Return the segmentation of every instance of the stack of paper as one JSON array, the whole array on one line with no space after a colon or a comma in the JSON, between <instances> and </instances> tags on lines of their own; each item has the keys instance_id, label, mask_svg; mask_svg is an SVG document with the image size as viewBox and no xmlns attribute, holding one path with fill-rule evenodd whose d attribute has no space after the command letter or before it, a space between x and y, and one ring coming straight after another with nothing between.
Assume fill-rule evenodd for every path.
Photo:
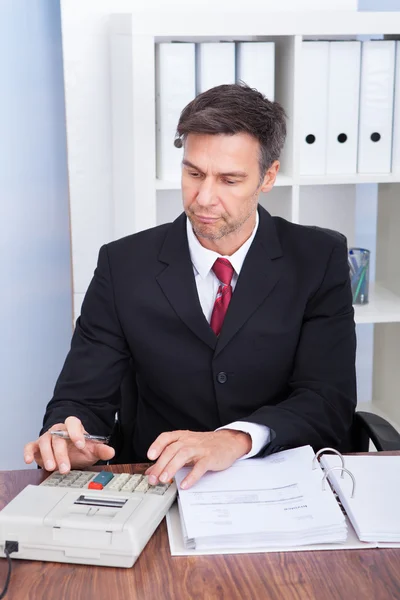
<instances>
[{"instance_id":1,"label":"stack of paper","mask_svg":"<svg viewBox=\"0 0 400 600\"><path fill-rule=\"evenodd\" d=\"M312 464L314 453L309 445L300 448L284 451L262 459L254 459L236 462L231 468L221 472L209 472L189 490L180 490L180 484L188 472L188 468L181 469L176 476L179 493L179 507L183 536L186 548L217 548L233 546L237 548L286 547L325 543L346 542L347 528L344 516L329 486L323 492L321 484L323 475L319 466L313 471Z\"/></svg>"},{"instance_id":2,"label":"stack of paper","mask_svg":"<svg viewBox=\"0 0 400 600\"><path fill-rule=\"evenodd\" d=\"M343 479L339 470L331 471L328 476L333 485L360 540L367 542L400 542L400 512L399 508L400 486L400 456L369 455L363 456L344 456L345 466L353 475L356 481L354 497L351 497L352 489L352 481L349 475L345 473ZM338 456L324 455L321 459L321 463L326 470L333 466L341 466L341 461Z\"/></svg>"}]
</instances>

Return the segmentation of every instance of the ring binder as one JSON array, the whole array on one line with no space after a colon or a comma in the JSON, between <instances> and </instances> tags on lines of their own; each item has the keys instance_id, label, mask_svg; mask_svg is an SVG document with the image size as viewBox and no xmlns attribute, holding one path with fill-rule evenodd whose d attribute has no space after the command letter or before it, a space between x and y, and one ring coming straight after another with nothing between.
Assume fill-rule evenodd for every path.
<instances>
[{"instance_id":1,"label":"ring binder","mask_svg":"<svg viewBox=\"0 0 400 600\"><path fill-rule=\"evenodd\" d=\"M345 467L345 463L343 455L338 451L337 450L332 448L327 447L319 450L315 455L312 462L312 469L315 470L316 466L316 462L321 454L324 452L328 451L334 453L340 457L342 464L342 469L346 468ZM342 479L344 477L343 470L341 475Z\"/></svg>"},{"instance_id":2,"label":"ring binder","mask_svg":"<svg viewBox=\"0 0 400 600\"><path fill-rule=\"evenodd\" d=\"M348 473L352 480L353 484L351 496L352 499L354 497L356 482L354 475L347 468L338 466L334 466L330 468L324 473L324 475L322 481L322 490L325 491L325 483L328 476L331 471L336 470L340 470L344 472Z\"/></svg>"}]
</instances>

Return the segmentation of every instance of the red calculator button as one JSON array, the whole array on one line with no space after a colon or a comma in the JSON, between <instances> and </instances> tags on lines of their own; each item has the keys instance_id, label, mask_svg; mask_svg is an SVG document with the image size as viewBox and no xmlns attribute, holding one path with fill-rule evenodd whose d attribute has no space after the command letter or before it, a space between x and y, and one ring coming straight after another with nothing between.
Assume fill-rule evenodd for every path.
<instances>
[{"instance_id":1,"label":"red calculator button","mask_svg":"<svg viewBox=\"0 0 400 600\"><path fill-rule=\"evenodd\" d=\"M103 485L101 483L95 482L90 482L88 485L88 489L94 489L101 490L103 489Z\"/></svg>"}]
</instances>

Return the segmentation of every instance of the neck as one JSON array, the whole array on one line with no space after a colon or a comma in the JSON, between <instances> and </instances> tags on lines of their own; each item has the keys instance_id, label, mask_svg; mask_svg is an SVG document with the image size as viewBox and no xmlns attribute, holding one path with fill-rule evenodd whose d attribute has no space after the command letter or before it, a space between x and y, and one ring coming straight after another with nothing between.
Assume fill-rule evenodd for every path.
<instances>
[{"instance_id":1,"label":"neck","mask_svg":"<svg viewBox=\"0 0 400 600\"><path fill-rule=\"evenodd\" d=\"M196 236L202 246L223 256L231 256L251 237L256 223L256 212L248 218L238 230L226 235L219 239L211 240L207 238Z\"/></svg>"}]
</instances>

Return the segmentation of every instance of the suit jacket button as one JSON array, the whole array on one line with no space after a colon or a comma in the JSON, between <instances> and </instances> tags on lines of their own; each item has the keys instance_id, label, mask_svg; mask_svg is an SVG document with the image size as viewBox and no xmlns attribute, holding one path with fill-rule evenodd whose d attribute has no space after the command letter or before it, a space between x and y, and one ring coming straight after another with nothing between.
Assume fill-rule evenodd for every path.
<instances>
[{"instance_id":1,"label":"suit jacket button","mask_svg":"<svg viewBox=\"0 0 400 600\"><path fill-rule=\"evenodd\" d=\"M227 374L224 372L219 372L217 375L217 381L221 384L222 384L226 383L227 379Z\"/></svg>"}]
</instances>

